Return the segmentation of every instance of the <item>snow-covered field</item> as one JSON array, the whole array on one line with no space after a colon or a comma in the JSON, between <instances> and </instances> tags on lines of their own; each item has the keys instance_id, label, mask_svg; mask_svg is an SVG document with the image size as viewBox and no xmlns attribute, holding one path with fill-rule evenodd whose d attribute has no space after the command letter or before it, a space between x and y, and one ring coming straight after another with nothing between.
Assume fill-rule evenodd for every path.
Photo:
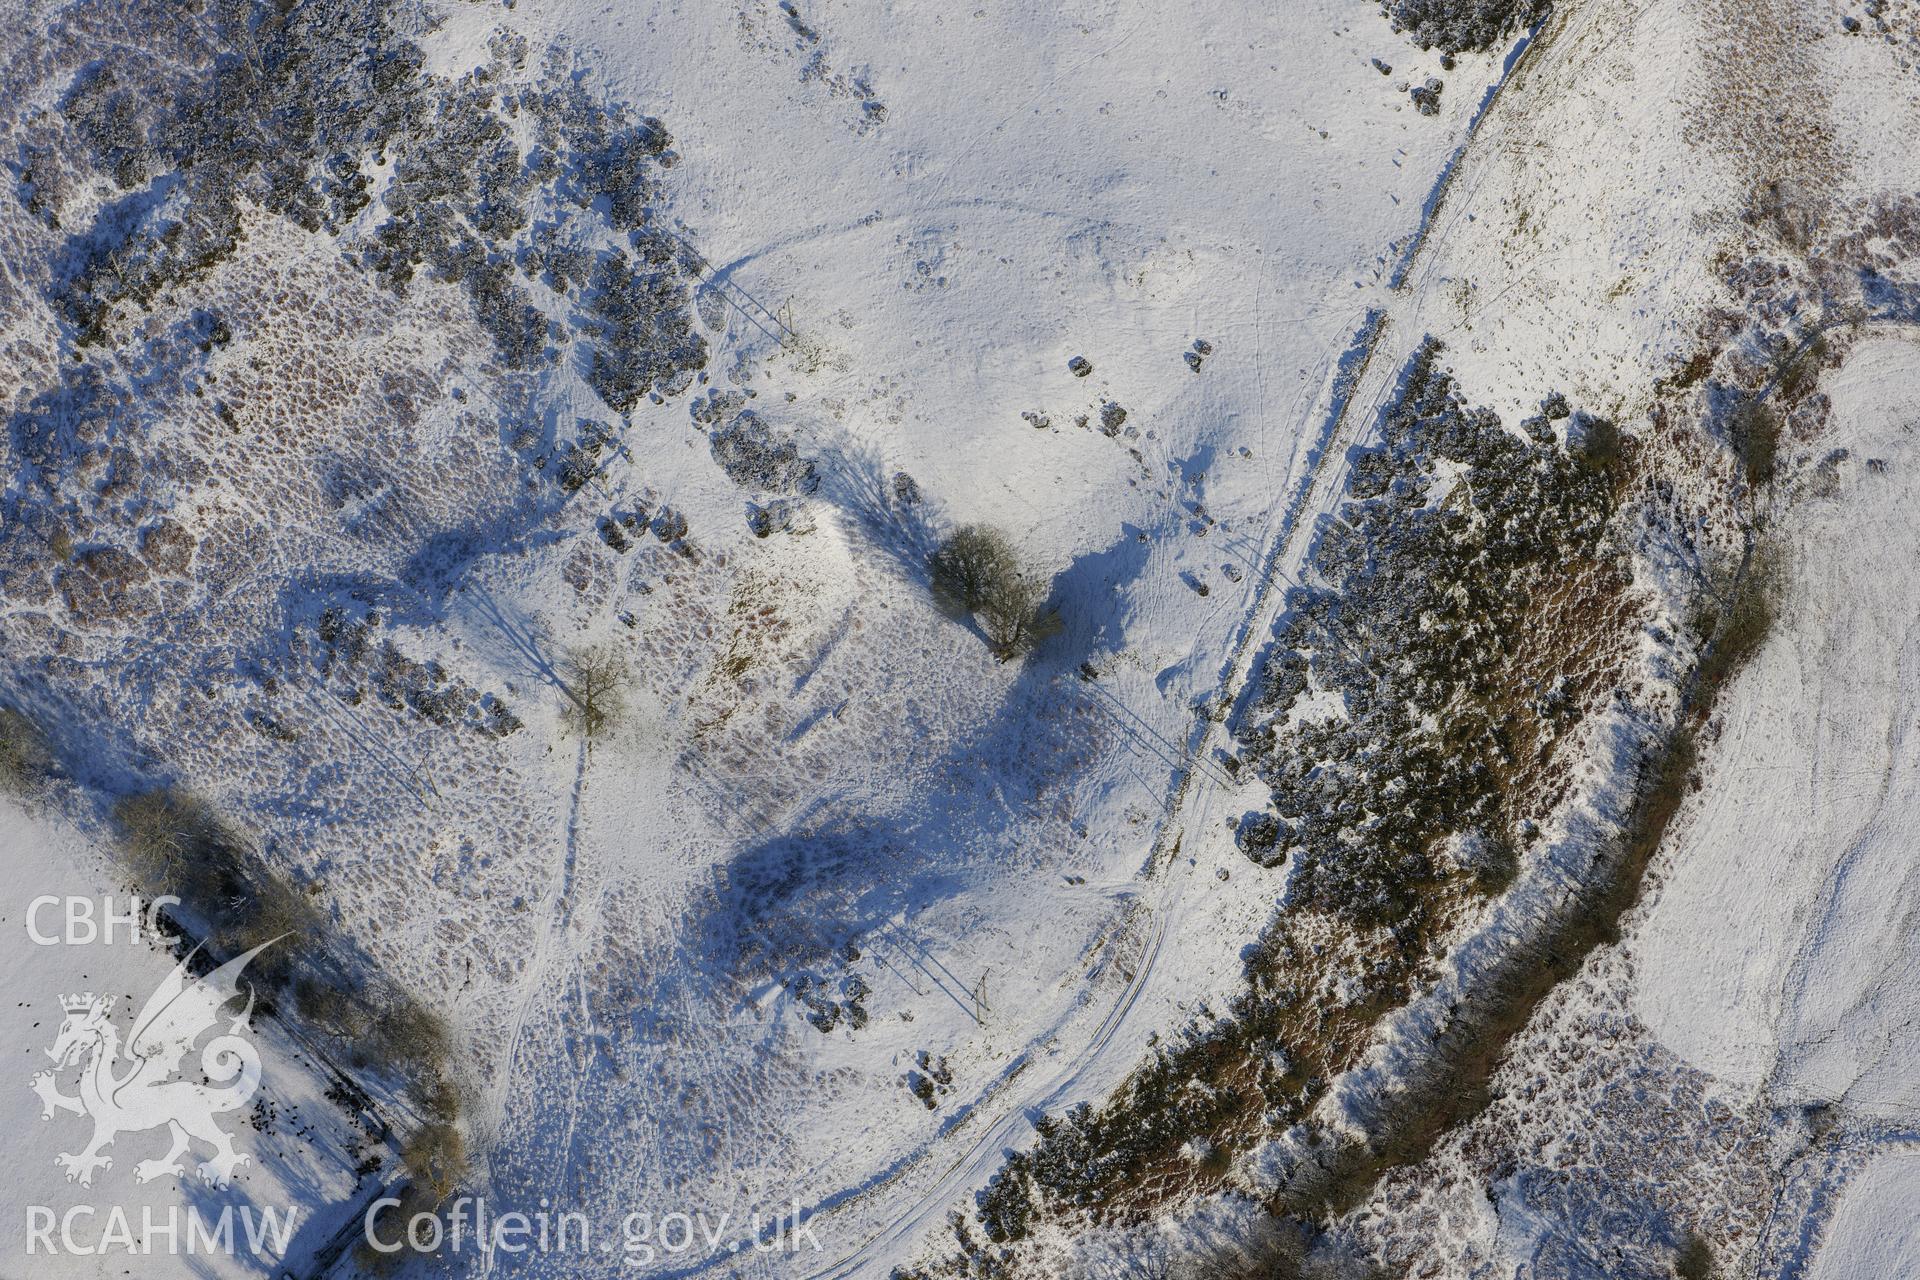
<instances>
[{"instance_id":1,"label":"snow-covered field","mask_svg":"<svg viewBox=\"0 0 1920 1280\"><path fill-rule=\"evenodd\" d=\"M135 909L124 893L109 893L96 852L72 827L9 802L0 811L0 839L6 851L10 897L0 918L0 948L13 999L0 1014L10 1065L0 1151L7 1172L7 1209L0 1235L10 1274L248 1276L306 1269L380 1187L379 1179L360 1179L354 1170L368 1155L392 1156L357 1110L328 1098L333 1072L275 1021L256 1018L252 1030L261 1055L260 1089L218 1121L242 1159L225 1188L208 1184L197 1164L217 1153L196 1141L171 1172L141 1171L141 1163L161 1164L171 1144L165 1125L123 1130L103 1152L109 1162L80 1183L56 1157L85 1151L94 1132L93 1116L43 1106L33 1078L52 1071L56 1092L74 1098L88 1063L58 1062L48 1056L67 1016L61 1001L88 993L114 999L116 1025L126 1033L176 966L145 909L129 924ZM106 1064L114 1077L130 1076L131 1056Z\"/></svg>"},{"instance_id":2,"label":"snow-covered field","mask_svg":"<svg viewBox=\"0 0 1920 1280\"><path fill-rule=\"evenodd\" d=\"M1920 530L1914 516L1920 349L1910 334L1864 340L1823 386L1833 403L1833 426L1819 444L1842 451L1833 492L1808 498L1783 517L1792 532L1783 637L1760 656L1722 703L1716 767L1672 849L1672 869L1637 941L1642 982L1635 1005L1650 1029L1687 1061L1778 1106L1831 1105L1911 1129L1920 1122L1920 1010L1912 981L1920 956L1913 924L1920 902L1920 866L1916 866L1915 683L1917 601L1909 595Z\"/></svg>"},{"instance_id":3,"label":"snow-covered field","mask_svg":"<svg viewBox=\"0 0 1920 1280\"><path fill-rule=\"evenodd\" d=\"M470 1165L457 1182L492 1214L582 1214L589 1248L446 1248L417 1274L881 1276L932 1257L1041 1118L1109 1097L1156 1050L1236 1006L1246 957L1289 882L1235 847L1269 791L1237 755L1235 717L1351 472L1429 334L1467 397L1517 427L1553 391L1642 440L1612 546L1632 572L1627 601L1578 638L1579 661L1610 672L1512 888L1449 915L1428 990L1330 1092L1350 1128L1420 1055L1412 1035L1596 875L1597 832L1625 819L1634 756L1679 717L1696 589L1632 521L1676 491L1702 547L1728 547L1749 504L1724 447L1726 407L1768 340L1863 296L1875 311L1788 424L1776 511L1791 579L1777 632L1716 703L1700 772L1625 936L1544 1001L1499 1072L1501 1098L1334 1233L1380 1254L1564 1275L1603 1256L1663 1259L1689 1195L1718 1204L1755 1258L1808 1222L1834 1239L1791 1266L1912 1266L1913 1239L1865 1224L1913 1182L1896 1151L1916 1124L1912 823L1911 448L1920 346L1875 290L1904 298L1906 234L1871 202L1911 188L1899 121L1915 118L1905 3L1878 4L1858 39L1821 3L1575 0L1481 52L1423 51L1360 0L1202 7L1116 0L1027 5L440 3L314 0L256 24L242 6L8 0L0 75L16 199L0 202L9 430L0 536L0 699L41 725L57 758L58 802L0 832L21 895L124 892L122 797L164 787L202 795L316 911L332 947L446 1020ZM265 1092L300 1129L249 1131L240 1194L299 1201L319 1223L292 1248L296 1274L352 1274L357 1260L310 1259L372 1189L326 1077L270 1019ZM927 553L958 525L1005 530L1063 623L1025 660L1005 663L928 593ZM1550 1191L1511 1149L1532 1086L1542 1114L1594 1128L1600 1191ZM67 982L151 989L171 962L127 948L72 976L13 929L4 951L33 1012ZM621 711L591 739L577 732L583 653L619 668ZM1656 1213L1610 1207L1649 1145L1681 1149ZM25 1075L3 1139L23 1167L54 1166ZM247 94L273 107L272 147L245 124L185 142ZM395 82L413 92L325 134L338 101L384 104ZM1822 188L1813 231L1791 220L1793 183ZM1173 1222L1233 1220L1219 1200ZM1811 119L1784 124L1771 85Z\"/></svg>"},{"instance_id":4,"label":"snow-covered field","mask_svg":"<svg viewBox=\"0 0 1920 1280\"><path fill-rule=\"evenodd\" d=\"M1096 1096L1132 1064L1147 1036L1234 981L1239 940L1264 907L1257 882L1238 892L1191 856L1166 871L1149 861L1200 699L1214 692L1329 411L1332 378L1481 95L1459 89L1428 119L1366 61L1376 48L1418 64L1369 14L1327 4L1309 13L1191 20L1182 10L808 12L811 40L771 5L692 9L610 29L589 12L521 7L506 20L534 40L568 40L617 95L678 124L672 209L723 282L721 369L827 468L815 533L759 548L742 536L738 497L696 453L635 461L736 556L729 602L777 610L778 630L744 678L656 690L657 710L585 765L566 923L539 936L508 1025L522 1047L494 1094L503 1123L491 1160L496 1193L626 1210L815 1214L824 1259L884 1268L888 1255L866 1247L884 1224L896 1249L943 1217L1027 1130L1026 1114ZM1055 578L1067 632L1023 670L996 669L967 634L939 617L859 519L862 497L898 470L915 477L931 528L983 519L1011 530ZM719 976L688 940L773 860L833 858L770 928L804 913L858 945L860 960L812 965L868 985L866 1027L820 1037L765 975ZM581 985L629 931L639 968L628 1013ZM431 46L451 63L502 16L463 12ZM929 1111L904 1086L924 1052L952 1074ZM657 787L624 787L643 752L669 768ZM1470 57L1454 85L1487 84L1499 63ZM662 439L685 434L682 408L653 409ZM1128 415L1112 438L1099 428L1106 403ZM658 1081L637 1098L600 1082ZM1198 338L1212 349L1195 372L1183 358ZM531 582L519 607L550 609ZM1193 818L1215 826L1246 803Z\"/></svg>"},{"instance_id":5,"label":"snow-covered field","mask_svg":"<svg viewBox=\"0 0 1920 1280\"><path fill-rule=\"evenodd\" d=\"M1887 1280L1904 1280L1920 1274L1920 1234L1913 1229L1913 1205L1920 1199L1920 1159L1910 1152L1895 1152L1878 1156L1851 1179L1828 1228L1826 1239L1807 1274L1815 1280L1832 1280L1860 1276L1883 1277Z\"/></svg>"}]
</instances>

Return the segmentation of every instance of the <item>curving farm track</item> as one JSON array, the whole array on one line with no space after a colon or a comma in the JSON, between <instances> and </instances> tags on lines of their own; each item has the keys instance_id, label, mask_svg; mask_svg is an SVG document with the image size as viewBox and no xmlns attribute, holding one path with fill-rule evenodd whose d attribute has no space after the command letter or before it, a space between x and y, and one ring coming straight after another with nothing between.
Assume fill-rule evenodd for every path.
<instances>
[{"instance_id":1,"label":"curving farm track","mask_svg":"<svg viewBox=\"0 0 1920 1280\"><path fill-rule=\"evenodd\" d=\"M1356 339L1343 360L1332 352L1323 363L1325 385L1296 431L1299 438L1313 438L1315 420L1321 423L1313 463L1294 490L1271 509L1266 570L1248 600L1247 613L1213 696L1203 702L1173 781L1168 805L1157 827L1144 873L1156 887L1149 909L1152 921L1142 959L1121 994L1087 1040L1057 1068L1043 1075L1030 1071L1040 1044L1031 1045L976 1108L992 1105L998 1113L967 1141L960 1125L916 1156L914 1164L948 1160L939 1177L868 1239L833 1262L808 1273L807 1280L834 1280L883 1273L943 1220L964 1194L985 1184L1000 1167L1006 1150L1026 1142L1034 1133L1032 1117L1058 1110L1088 1095L1085 1083L1110 1052L1156 972L1169 925L1192 879L1168 857L1184 831L1212 825L1219 796L1241 789L1197 765L1207 758L1247 685L1263 640L1284 608L1285 587L1298 582L1315 520L1339 501L1348 453L1367 434L1392 383L1373 358L1383 347L1394 347L1394 317L1408 311L1425 289L1413 276L1427 238L1462 176L1470 177L1502 87L1539 43L1536 31L1518 45L1464 143L1437 181L1419 227L1406 248L1392 286L1375 297L1356 321ZM949 1158L947 1151L964 1140L965 1148Z\"/></svg>"}]
</instances>

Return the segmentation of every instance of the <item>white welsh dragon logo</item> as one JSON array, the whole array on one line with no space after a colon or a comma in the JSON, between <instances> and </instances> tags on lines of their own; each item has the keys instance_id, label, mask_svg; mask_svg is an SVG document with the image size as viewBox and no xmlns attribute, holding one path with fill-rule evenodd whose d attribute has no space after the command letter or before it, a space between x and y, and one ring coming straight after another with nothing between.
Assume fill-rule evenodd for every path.
<instances>
[{"instance_id":1,"label":"white welsh dragon logo","mask_svg":"<svg viewBox=\"0 0 1920 1280\"><path fill-rule=\"evenodd\" d=\"M191 954L159 985L134 1020L123 1055L119 1030L110 1019L113 1000L90 993L61 998L65 1018L48 1053L61 1070L80 1064L77 1096L59 1093L55 1070L36 1073L30 1084L43 1103L43 1120L63 1111L90 1116L95 1125L91 1141L81 1153L55 1156L68 1180L90 1186L96 1169L111 1169L113 1160L101 1153L119 1134L168 1127L172 1145L163 1158L138 1161L134 1172L140 1183L185 1172L180 1162L194 1139L212 1147L215 1154L197 1165L198 1176L209 1185L226 1187L235 1169L251 1159L238 1151L214 1117L243 1107L254 1095L260 1080L260 1059L254 1046L240 1034L253 1008L253 986L247 985L246 1008L227 1022L227 1030L200 1050L200 1081L178 1078L183 1058L203 1035L221 1021L221 1009L240 997L239 975L267 943L238 956L197 980L188 973Z\"/></svg>"}]
</instances>

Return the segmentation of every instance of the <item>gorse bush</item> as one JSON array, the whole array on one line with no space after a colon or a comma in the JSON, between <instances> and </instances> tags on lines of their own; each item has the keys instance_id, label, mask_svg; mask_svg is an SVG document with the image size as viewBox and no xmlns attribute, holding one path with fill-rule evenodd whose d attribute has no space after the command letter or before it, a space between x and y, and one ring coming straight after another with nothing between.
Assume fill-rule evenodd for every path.
<instances>
[{"instance_id":1,"label":"gorse bush","mask_svg":"<svg viewBox=\"0 0 1920 1280\"><path fill-rule=\"evenodd\" d=\"M154 895L171 894L193 904L211 904L233 858L228 848L230 840L213 813L198 798L169 787L161 787L119 799L112 814L120 829L120 845L126 864L139 885Z\"/></svg>"},{"instance_id":2,"label":"gorse bush","mask_svg":"<svg viewBox=\"0 0 1920 1280\"><path fill-rule=\"evenodd\" d=\"M468 1160L464 1140L459 1130L451 1124L435 1122L425 1125L415 1132L402 1148L401 1159L416 1186L422 1189L435 1205L441 1204L458 1190L468 1171Z\"/></svg>"},{"instance_id":3,"label":"gorse bush","mask_svg":"<svg viewBox=\"0 0 1920 1280\"><path fill-rule=\"evenodd\" d=\"M1620 452L1619 434L1601 419L1582 416L1566 450L1509 432L1494 413L1462 404L1452 378L1438 366L1439 343L1429 338L1409 366L1401 398L1385 413L1379 444L1356 455L1338 517L1325 520L1311 558L1321 585L1292 588L1241 739L1249 761L1269 784L1279 821L1274 848L1301 859L1295 890L1304 904L1369 924L1409 924L1421 911L1421 889L1442 875L1432 856L1440 840L1472 832L1499 848L1511 822L1501 782L1549 722L1562 728L1574 709L1540 705L1523 722L1508 699L1516 644L1541 626L1529 611L1536 593L1578 582L1598 600L1614 579L1604 571L1602 539L1614 508L1611 481L1597 460ZM1334 721L1296 720L1291 711L1312 686L1342 694L1350 714ZM1583 441L1598 453L1576 457Z\"/></svg>"},{"instance_id":4,"label":"gorse bush","mask_svg":"<svg viewBox=\"0 0 1920 1280\"><path fill-rule=\"evenodd\" d=\"M1403 31L1421 48L1437 47L1447 54L1488 48L1519 28L1537 21L1547 9L1546 0L1381 0L1381 10L1397 30Z\"/></svg>"},{"instance_id":5,"label":"gorse bush","mask_svg":"<svg viewBox=\"0 0 1920 1280\"><path fill-rule=\"evenodd\" d=\"M11 708L0 708L0 791L18 797L33 795L44 784L53 767L51 750L39 726L21 712Z\"/></svg>"},{"instance_id":6,"label":"gorse bush","mask_svg":"<svg viewBox=\"0 0 1920 1280\"><path fill-rule=\"evenodd\" d=\"M613 410L624 412L650 392L677 393L707 361L706 342L693 323L688 285L693 273L651 215L674 155L663 123L597 97L561 67L529 73L525 40L502 34L489 41L490 60L471 77L448 79L430 72L405 7L390 0L317 0L297 5L250 0L202 4L177 56L207 69L205 75L130 78L101 63L77 77L58 108L105 176L126 191L163 177L171 181L171 216L163 229L138 218L89 236L54 297L84 345L234 254L243 240L242 209L257 210L337 242L340 252L399 294L422 276L463 289L474 316L510 368L551 363L562 346L541 302L560 302L568 340L587 352L587 380ZM542 230L536 211L564 202L581 210L577 219L626 243L588 266ZM533 292L536 273L556 292L543 299Z\"/></svg>"}]
</instances>

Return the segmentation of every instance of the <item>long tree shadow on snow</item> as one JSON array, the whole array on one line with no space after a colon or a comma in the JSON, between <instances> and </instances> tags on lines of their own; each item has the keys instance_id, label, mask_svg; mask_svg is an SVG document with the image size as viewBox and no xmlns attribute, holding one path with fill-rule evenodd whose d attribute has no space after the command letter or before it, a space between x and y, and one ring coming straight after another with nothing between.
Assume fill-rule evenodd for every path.
<instances>
[{"instance_id":1,"label":"long tree shadow on snow","mask_svg":"<svg viewBox=\"0 0 1920 1280\"><path fill-rule=\"evenodd\" d=\"M1082 678L1077 669L1094 649L1123 646L1126 618L1121 589L1146 563L1149 546L1128 526L1110 547L1077 557L1054 581L1049 603L1061 609L1067 625L1029 657L993 715L936 759L914 763L914 773L937 781L937 790L901 805L856 807L843 796L801 817L787 831L766 831L722 868L714 898L689 936L701 961L743 987L817 980L819 971L843 966L851 948L877 950L916 969L910 985L940 990L971 1013L970 990L924 950L904 941L901 928L925 909L958 897L991 872L1010 867L1036 868L1065 848L1065 819L1054 817L1049 793L1087 768L1116 731L1155 762L1169 764L1164 743L1143 738L1134 718L1115 714L1116 695ZM892 555L919 545L918 535L906 526ZM1051 820L1064 828L1056 835L1038 829ZM885 513L894 506L868 488Z\"/></svg>"},{"instance_id":2,"label":"long tree shadow on snow","mask_svg":"<svg viewBox=\"0 0 1920 1280\"><path fill-rule=\"evenodd\" d=\"M854 517L869 546L892 565L909 581L925 587L929 582L928 562L940 541L934 530L934 511L905 472L889 473L880 455L860 445L848 445L827 456L820 496Z\"/></svg>"},{"instance_id":3,"label":"long tree shadow on snow","mask_svg":"<svg viewBox=\"0 0 1920 1280\"><path fill-rule=\"evenodd\" d=\"M1023 848L1022 830L1039 809L1044 790L1056 779L1070 774L1089 749L1088 735L1074 730L1093 696L1052 661L1037 660L1027 665L989 721L932 760L915 763L913 773L934 780L932 792L897 803L862 806L842 796L808 812L788 830L765 833L725 864L709 907L690 935L701 961L722 971L718 976L749 987L771 982L789 985L814 971L840 967L850 947L888 946L904 949L897 932L929 907L961 896L993 867L1034 866L1044 854ZM927 979L943 989L955 984L920 956ZM946 993L965 1004L965 991Z\"/></svg>"}]
</instances>

